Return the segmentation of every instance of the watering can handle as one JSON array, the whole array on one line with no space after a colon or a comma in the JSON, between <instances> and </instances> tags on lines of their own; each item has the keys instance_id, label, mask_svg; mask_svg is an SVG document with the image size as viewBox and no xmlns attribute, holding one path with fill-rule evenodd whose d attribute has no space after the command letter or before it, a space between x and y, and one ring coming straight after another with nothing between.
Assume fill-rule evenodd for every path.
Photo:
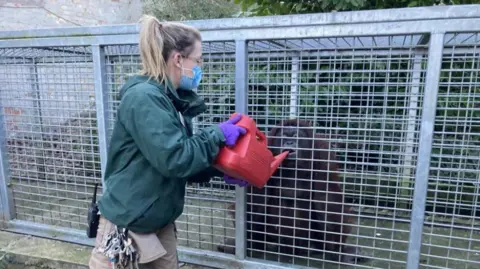
<instances>
[{"instance_id":1,"label":"watering can handle","mask_svg":"<svg viewBox=\"0 0 480 269\"><path fill-rule=\"evenodd\" d=\"M267 139L266 138L266 137L262 132L257 129L256 131L256 135L260 138L260 141L264 144L265 144Z\"/></svg>"}]
</instances>

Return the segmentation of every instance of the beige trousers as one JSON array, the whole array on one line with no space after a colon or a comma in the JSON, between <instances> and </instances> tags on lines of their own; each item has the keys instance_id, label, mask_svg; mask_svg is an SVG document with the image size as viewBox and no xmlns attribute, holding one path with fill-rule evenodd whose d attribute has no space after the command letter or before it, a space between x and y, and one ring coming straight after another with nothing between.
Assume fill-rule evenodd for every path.
<instances>
[{"instance_id":1,"label":"beige trousers","mask_svg":"<svg viewBox=\"0 0 480 269\"><path fill-rule=\"evenodd\" d=\"M179 267L177 257L176 245L177 243L174 224L170 224L156 234L161 244L159 247L162 248L164 255L148 263L139 264L139 269L178 269ZM100 216L99 226L96 239L95 246L90 257L89 266L90 269L111 269L113 265L109 262L108 258L101 253L96 253L96 248L101 245L103 238L116 228L113 223ZM154 245L158 245L154 242L151 243L147 242L143 242L144 246L137 246L140 256L145 255L149 257L150 253L142 253L141 250L148 251ZM133 241L134 245L138 242Z\"/></svg>"}]
</instances>

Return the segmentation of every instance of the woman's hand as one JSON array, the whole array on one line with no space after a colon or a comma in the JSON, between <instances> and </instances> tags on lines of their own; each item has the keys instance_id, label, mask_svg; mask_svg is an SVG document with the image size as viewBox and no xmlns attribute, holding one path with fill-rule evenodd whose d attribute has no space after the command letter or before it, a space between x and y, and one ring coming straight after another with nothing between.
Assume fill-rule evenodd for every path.
<instances>
[{"instance_id":1,"label":"woman's hand","mask_svg":"<svg viewBox=\"0 0 480 269\"><path fill-rule=\"evenodd\" d=\"M235 184L241 186L239 187L244 187L248 186L248 182L244 181L245 180L236 179L225 174L224 177L224 181L228 184Z\"/></svg>"},{"instance_id":2,"label":"woman's hand","mask_svg":"<svg viewBox=\"0 0 480 269\"><path fill-rule=\"evenodd\" d=\"M238 114L233 118L226 121L220 124L219 125L219 126L223 133L225 137L225 144L228 146L234 146L240 136L246 133L246 129L242 127L235 125L241 118L242 114Z\"/></svg>"}]
</instances>

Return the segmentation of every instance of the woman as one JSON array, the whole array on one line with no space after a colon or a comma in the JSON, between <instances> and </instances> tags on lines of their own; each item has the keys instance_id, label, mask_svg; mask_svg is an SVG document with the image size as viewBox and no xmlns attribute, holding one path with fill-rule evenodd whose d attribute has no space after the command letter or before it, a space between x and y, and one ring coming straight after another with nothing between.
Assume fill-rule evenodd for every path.
<instances>
[{"instance_id":1,"label":"woman","mask_svg":"<svg viewBox=\"0 0 480 269\"><path fill-rule=\"evenodd\" d=\"M218 172L211 166L221 147L234 145L240 135L244 134L246 130L236 125L240 117L203 129L192 135L192 118L206 111L206 105L192 90L198 86L202 77L201 64L202 49L200 31L182 24L160 23L155 17L145 16L142 20L139 45L142 64L141 74L134 76L127 81L120 91L121 100L109 146L107 165L105 173L105 191L98 204L101 214L95 246L89 263L91 269L108 268L119 265L110 263L116 261L123 262L128 253L120 254L114 251L115 246L110 239L116 236L121 239L123 234L126 243L131 238L135 250L139 257L139 268L177 268L176 239L174 222L183 212L186 184L190 182L207 182ZM226 183L246 186L245 182L224 176ZM122 229L127 229L125 235Z\"/></svg>"}]
</instances>

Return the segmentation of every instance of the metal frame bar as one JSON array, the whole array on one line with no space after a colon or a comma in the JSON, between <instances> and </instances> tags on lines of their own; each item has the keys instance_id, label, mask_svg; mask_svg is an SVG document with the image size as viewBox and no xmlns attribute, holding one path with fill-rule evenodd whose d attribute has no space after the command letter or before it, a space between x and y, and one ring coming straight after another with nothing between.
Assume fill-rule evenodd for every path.
<instances>
[{"instance_id":1,"label":"metal frame bar","mask_svg":"<svg viewBox=\"0 0 480 269\"><path fill-rule=\"evenodd\" d=\"M115 61L106 55L105 54L106 76L106 83L107 81L106 90L106 98L104 101L104 106L105 104L107 105L103 107L108 111L106 111L107 115L106 120L106 131L110 131L111 125L114 125L110 122L112 115L112 110L111 112L112 107L116 101L116 99L115 95L111 94L114 90L115 84ZM110 133L108 132L106 133L107 139L107 149L110 137ZM111 61L107 64L107 60ZM106 99L106 103L105 102Z\"/></svg>"},{"instance_id":2,"label":"metal frame bar","mask_svg":"<svg viewBox=\"0 0 480 269\"><path fill-rule=\"evenodd\" d=\"M368 47L364 49L360 48L350 49L346 48L338 49L322 49L318 48L312 49L310 48L306 49L302 49L302 57L326 57L330 56L334 53L340 56L360 56L371 55L373 49ZM291 51L267 52L255 51L254 56L256 59L263 58L285 58L298 57L300 53ZM407 55L412 53L412 49L408 48L400 48L391 50L384 48L374 48L375 55L379 56L402 55ZM208 59L213 60L235 58L235 53L229 53L213 52L209 54ZM0 64L16 64L14 57L5 56L0 58ZM67 57L64 62L67 63L75 63L79 61L76 57ZM42 63L45 64L54 62L55 60L49 57L42 57ZM456 46L455 52L463 53L465 54L471 52L467 49L461 49ZM126 55L118 54L112 55L104 54L112 59ZM420 54L424 50L426 55L428 50L421 47L415 50ZM448 48L444 51L447 54L453 50ZM80 58L83 62L84 57ZM24 57L20 60L24 61ZM132 54L128 54L129 57Z\"/></svg>"},{"instance_id":3,"label":"metal frame bar","mask_svg":"<svg viewBox=\"0 0 480 269\"><path fill-rule=\"evenodd\" d=\"M234 256L217 252L183 247L178 247L179 261L216 268L249 269L282 269L286 268L307 269L307 267L282 265L282 264L266 261L259 261L254 259L240 260ZM95 239L91 239L86 237L83 232L75 229L59 227L55 227L44 224L38 224L27 221L19 220L14 220L7 223L7 227L5 230L10 232L28 235L74 243L86 246L93 247L95 243Z\"/></svg>"},{"instance_id":4,"label":"metal frame bar","mask_svg":"<svg viewBox=\"0 0 480 269\"><path fill-rule=\"evenodd\" d=\"M355 24L350 24L340 25L336 24L320 25L295 26L279 28L280 27L270 28L259 28L254 31L251 29L239 29L233 32L229 30L202 31L202 36L204 40L209 41L238 40L243 39L252 40L293 39L317 37L359 36L384 35L395 35L436 32L439 29L443 29L447 32L464 32L466 28L470 31L480 31L480 17L473 19L458 19L446 20L446 19L426 21L404 22L390 22Z\"/></svg>"},{"instance_id":5,"label":"metal frame bar","mask_svg":"<svg viewBox=\"0 0 480 269\"><path fill-rule=\"evenodd\" d=\"M33 106L35 111L33 112L35 117L39 117L37 123L41 131L34 134L43 143L45 140L45 131L43 119L43 113L41 92L39 82L38 67L37 63L35 59L33 59L31 64L33 65L29 68L31 73L31 82L32 92L36 99ZM45 178L45 166L41 166L44 165L45 161L41 147L40 147L35 150L40 157L35 160L41 165L37 166L37 170L41 178Z\"/></svg>"},{"instance_id":6,"label":"metal frame bar","mask_svg":"<svg viewBox=\"0 0 480 269\"><path fill-rule=\"evenodd\" d=\"M446 32L465 32L467 28L469 32L476 31L480 31L480 11L478 17L463 19L447 19L443 18L436 20L411 21L371 22L360 24L344 24L346 25L331 24L319 25L321 24L297 26L272 27L257 25L258 28L254 31L248 28L239 28L234 31L230 28L225 29L203 30L202 37L204 41L250 40L264 40L298 38L349 36L393 35L427 33L434 32L438 29L442 29ZM138 34L124 34L120 35L109 35L66 37L38 38L28 39L0 39L0 48L44 47L73 46L100 45L117 45L134 44L138 43Z\"/></svg>"},{"instance_id":7,"label":"metal frame bar","mask_svg":"<svg viewBox=\"0 0 480 269\"><path fill-rule=\"evenodd\" d=\"M419 108L419 97L421 80L422 68L423 54L418 54L416 53L413 58L412 73L409 101L408 114L408 122L406 127L407 131L406 137L405 154L403 162L403 181L406 182L406 181L411 182L410 179L412 170L414 149L414 144L416 124L417 112ZM406 189L401 192L409 193L408 189L407 191L408 186L401 186Z\"/></svg>"},{"instance_id":8,"label":"metal frame bar","mask_svg":"<svg viewBox=\"0 0 480 269\"><path fill-rule=\"evenodd\" d=\"M39 85L38 68L36 60L32 60L32 66L30 67L31 77L32 82L31 83L33 94L36 98L34 107L36 108L38 114L35 116L38 116L38 123L40 127L41 134L41 138L43 139L44 133L44 129L42 112L42 106L41 101L42 101L40 88Z\"/></svg>"},{"instance_id":9,"label":"metal frame bar","mask_svg":"<svg viewBox=\"0 0 480 269\"><path fill-rule=\"evenodd\" d=\"M96 112L100 155L102 178L102 183L103 191L105 191L104 177L107 163L107 155L108 127L108 92L107 77L105 59L104 48L98 45L92 45L93 67L94 71L95 91Z\"/></svg>"},{"instance_id":10,"label":"metal frame bar","mask_svg":"<svg viewBox=\"0 0 480 269\"><path fill-rule=\"evenodd\" d=\"M246 40L236 40L236 50L235 81L235 110L239 113L248 113L248 49L248 45ZM241 260L245 259L246 253L246 187L242 187L236 186L236 198L235 223L236 227L235 234L236 239L235 242L236 258Z\"/></svg>"},{"instance_id":11,"label":"metal frame bar","mask_svg":"<svg viewBox=\"0 0 480 269\"><path fill-rule=\"evenodd\" d=\"M57 240L79 244L79 245L94 246L95 239L91 239L85 236L85 232L80 230L75 229L56 226L55 227L50 225L31 222L32 221L17 220L13 220L6 223L6 231L22 234L30 235Z\"/></svg>"},{"instance_id":12,"label":"metal frame bar","mask_svg":"<svg viewBox=\"0 0 480 269\"><path fill-rule=\"evenodd\" d=\"M256 30L261 27L272 28L279 28L297 26L312 26L335 25L339 26L348 25L365 24L387 22L399 23L406 22L413 22L417 25L419 20L444 20L474 18L479 18L480 14L480 5L461 5L459 6L446 6L424 7L377 10L322 13L310 14L240 18L215 19L188 21L182 22L196 27L202 31L232 30L239 29ZM136 24L123 24L121 25L115 25L88 27L81 27L55 28L9 31L0 32L0 40L11 39L25 39L45 37L53 37L64 38L74 36L119 35L126 35L138 33L140 27ZM462 27L456 27L463 32ZM469 25L470 29L476 25Z\"/></svg>"},{"instance_id":13,"label":"metal frame bar","mask_svg":"<svg viewBox=\"0 0 480 269\"><path fill-rule=\"evenodd\" d=\"M318 48L312 49L302 49L302 57L326 57L330 56L334 53L339 56L363 56L372 54L372 48L368 47L364 49L360 48L348 49L322 49ZM255 59L264 58L289 58L296 57L300 54L297 52L284 51L274 52L261 52L255 51L254 56ZM382 48L374 48L375 56L407 55L412 54L413 50L410 48L400 48L391 50ZM456 46L455 49L449 48L448 47L444 48L444 55L451 55L452 51L461 54L474 54L473 51L467 48L463 48ZM225 54L223 53L219 52L217 53L212 53L208 58L213 60L218 59L235 58L235 53L229 53ZM421 45L421 47L414 49L414 54L419 56L428 54L428 49L423 47L425 45ZM15 64L15 59L12 57L5 56L0 58L0 64ZM78 62L78 59L73 57L69 57L63 62L68 63L74 63ZM55 61L46 57L42 58L42 62L47 64ZM116 55L106 55L112 59L123 55L120 54ZM22 58L22 62L26 59ZM480 54L477 51L476 55Z\"/></svg>"},{"instance_id":14,"label":"metal frame bar","mask_svg":"<svg viewBox=\"0 0 480 269\"><path fill-rule=\"evenodd\" d=\"M299 61L299 56L293 56L292 58L291 71L291 81L290 102L290 108L289 117L292 118L296 118L298 115L298 84L299 64L300 60Z\"/></svg>"},{"instance_id":15,"label":"metal frame bar","mask_svg":"<svg viewBox=\"0 0 480 269\"><path fill-rule=\"evenodd\" d=\"M14 204L13 195L10 184L10 176L8 160L7 156L6 143L6 139L4 115L3 104L1 99L0 102L0 200L3 220L7 221L15 219L16 215Z\"/></svg>"},{"instance_id":16,"label":"metal frame bar","mask_svg":"<svg viewBox=\"0 0 480 269\"><path fill-rule=\"evenodd\" d=\"M414 206L411 218L411 223L407 262L407 269L415 269L419 267L421 250L432 145L441 62L445 51L444 46L445 32L480 31L480 5L470 5L388 10L264 17L258 18L210 20L186 22L201 29L204 41L216 41L235 40L235 58L236 62L235 81L236 112L248 113L248 44L248 40L350 36L370 36L425 33L432 33L428 54L428 62L418 156L415 179ZM108 120L108 93L104 45L138 44L138 25L121 25L119 26L82 27L54 29L0 32L0 48L54 47L65 46L91 46L94 71L97 119L102 175L104 174L107 156ZM4 114L0 113L0 208L6 222L7 230L93 246L94 240L86 238L82 231L55 227L31 222L14 220L15 214L13 199L9 183L9 174L5 146ZM179 247L180 260L220 268L283 268L290 267L264 261L256 262L246 258L246 189L236 186L236 241L236 251L235 256L214 252ZM329 55L332 51L342 54L342 50L331 49L319 52L313 52L312 55ZM361 53L361 49L351 52L345 49L347 54ZM414 77L411 92L418 86ZM309 49L302 50L302 55L309 55ZM288 51L278 55L290 55ZM292 77L291 85L296 84ZM424 51L419 49L419 55ZM254 54L258 58L259 52Z\"/></svg>"},{"instance_id":17,"label":"metal frame bar","mask_svg":"<svg viewBox=\"0 0 480 269\"><path fill-rule=\"evenodd\" d=\"M411 217L411 221L408 254L407 261L407 269L415 269L419 268L425 215L426 198L427 194L433 138L433 133L436 113L438 90L440 78L445 33L433 33L430 39L425 89L423 103L422 120L419 145L418 157L416 169L415 184L413 200L413 209Z\"/></svg>"}]
</instances>

